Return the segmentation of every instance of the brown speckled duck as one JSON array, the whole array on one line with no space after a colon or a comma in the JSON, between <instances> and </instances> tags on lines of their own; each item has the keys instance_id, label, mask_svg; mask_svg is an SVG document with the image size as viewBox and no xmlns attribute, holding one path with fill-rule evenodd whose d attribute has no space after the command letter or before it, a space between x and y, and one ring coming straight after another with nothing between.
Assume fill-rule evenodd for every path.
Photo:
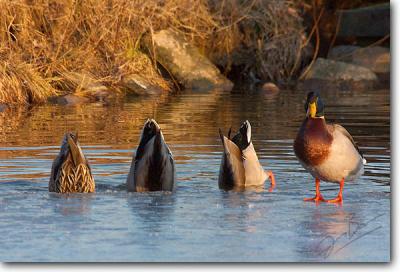
<instances>
[{"instance_id":1,"label":"brown speckled duck","mask_svg":"<svg viewBox=\"0 0 400 272\"><path fill-rule=\"evenodd\" d=\"M270 192L275 185L275 179L272 171L264 171L259 161L251 139L251 124L246 120L241 126L238 133L232 138L230 138L231 130L229 130L228 137L224 136L221 131L219 131L224 150L220 168L219 179L219 185L220 189L229 190L241 190L247 187L259 187L263 186L266 180L270 177L271 183Z\"/></svg>"},{"instance_id":2,"label":"brown speckled duck","mask_svg":"<svg viewBox=\"0 0 400 272\"><path fill-rule=\"evenodd\" d=\"M315 178L316 190L316 197L303 199L306 201L325 201L320 192L319 185L321 180L340 184L340 189L337 197L325 202L340 203L344 200L342 194L345 182L350 182L356 180L363 172L366 161L357 146L352 137L346 129L338 124L327 124L324 117L324 105L320 95L316 92L309 92L305 103L306 117L301 126L294 143L294 150L298 159L303 166Z\"/></svg>"},{"instance_id":3,"label":"brown speckled duck","mask_svg":"<svg viewBox=\"0 0 400 272\"><path fill-rule=\"evenodd\" d=\"M153 191L174 191L176 177L175 166L171 151L165 141L160 127L154 119L148 119L145 123L143 127L139 145L137 149L135 157L132 161L130 171L127 180L128 191L140 192Z\"/></svg>"},{"instance_id":4,"label":"brown speckled duck","mask_svg":"<svg viewBox=\"0 0 400 272\"><path fill-rule=\"evenodd\" d=\"M53 162L49 184L49 192L66 193L90 193L95 191L95 184L88 161L82 151L78 141L78 135L73 133L66 133L63 139L60 152Z\"/></svg>"}]
</instances>

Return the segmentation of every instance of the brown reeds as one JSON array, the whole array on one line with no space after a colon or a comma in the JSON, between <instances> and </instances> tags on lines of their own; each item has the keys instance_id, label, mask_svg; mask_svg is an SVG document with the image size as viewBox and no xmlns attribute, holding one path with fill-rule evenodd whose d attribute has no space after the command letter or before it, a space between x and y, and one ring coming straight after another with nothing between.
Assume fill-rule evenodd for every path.
<instances>
[{"instance_id":1,"label":"brown reeds","mask_svg":"<svg viewBox=\"0 0 400 272\"><path fill-rule=\"evenodd\" d=\"M213 33L213 38L217 41L209 44L209 51L212 55L217 63L221 63L228 70L233 66L241 66L241 72L252 76L264 81L269 80L277 82L284 82L289 80L296 76L300 68L305 53L303 50L304 46L305 35L301 17L297 9L297 1L265 0L241 1L218 1L213 1L213 11L218 19L222 27Z\"/></svg>"},{"instance_id":2,"label":"brown reeds","mask_svg":"<svg viewBox=\"0 0 400 272\"><path fill-rule=\"evenodd\" d=\"M48 97L56 94L57 92L51 85L48 80L44 79L37 70L32 65L22 61L18 57L8 58L9 59L0 58L0 102L12 105L19 104L43 103Z\"/></svg>"},{"instance_id":3,"label":"brown reeds","mask_svg":"<svg viewBox=\"0 0 400 272\"><path fill-rule=\"evenodd\" d=\"M145 53L153 48L143 50L142 37L162 29L171 28L183 35L227 73L235 66L240 66L244 73L250 73L262 80L283 81L296 75L299 69L299 58L302 58L302 40L304 36L302 21L296 10L295 1L265 0L240 1L188 0L132 0L87 0L83 1L69 0L0 0L0 89L0 103L39 102L56 93L70 93L76 91L75 85L70 83L64 75L72 72L92 75L96 81L110 88L121 89L120 80L130 74L141 74L151 83L167 90L171 86L160 74L154 60Z\"/></svg>"}]
</instances>

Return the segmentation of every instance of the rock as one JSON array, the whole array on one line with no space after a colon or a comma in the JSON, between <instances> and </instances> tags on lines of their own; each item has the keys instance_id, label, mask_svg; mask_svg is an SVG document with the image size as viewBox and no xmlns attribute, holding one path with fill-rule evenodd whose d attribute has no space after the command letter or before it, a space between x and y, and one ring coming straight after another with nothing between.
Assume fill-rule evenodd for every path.
<instances>
[{"instance_id":1,"label":"rock","mask_svg":"<svg viewBox=\"0 0 400 272\"><path fill-rule=\"evenodd\" d=\"M194 46L185 41L183 37L170 29L157 32L153 36L153 42L156 59L164 67L187 89L206 91L214 89L221 89L227 91L231 91L233 87L233 83L223 76L215 65L199 52L199 50ZM152 48L152 45L148 43L147 48Z\"/></svg>"},{"instance_id":2,"label":"rock","mask_svg":"<svg viewBox=\"0 0 400 272\"><path fill-rule=\"evenodd\" d=\"M319 58L318 58L313 65L310 70L306 75L304 81L299 87L310 90L327 89L339 89L343 90L358 89L371 89L375 87L378 81L376 74L369 69L364 67L343 62Z\"/></svg>"},{"instance_id":3,"label":"rock","mask_svg":"<svg viewBox=\"0 0 400 272\"><path fill-rule=\"evenodd\" d=\"M366 67L376 73L390 73L390 51L388 48L377 46L363 48L355 46L342 46L335 46L328 55L328 58L331 59L355 64L361 66Z\"/></svg>"},{"instance_id":4,"label":"rock","mask_svg":"<svg viewBox=\"0 0 400 272\"><path fill-rule=\"evenodd\" d=\"M352 56L353 60L352 61L353 63L362 66L367 67L376 73L382 74L386 73L390 73L390 51L388 48L377 46L372 47L362 48L355 50Z\"/></svg>"},{"instance_id":5,"label":"rock","mask_svg":"<svg viewBox=\"0 0 400 272\"><path fill-rule=\"evenodd\" d=\"M121 83L120 83L124 89L129 90L127 91L136 95L156 95L161 93L165 90L163 90L159 87L153 84L152 84L147 80L141 76L136 74L132 74L122 79Z\"/></svg>"},{"instance_id":6,"label":"rock","mask_svg":"<svg viewBox=\"0 0 400 272\"><path fill-rule=\"evenodd\" d=\"M85 91L89 93L95 93L99 91L106 91L107 87L103 85L99 82L89 75L85 73L71 72L66 72L62 74L62 75L66 81L67 86L68 85L76 91Z\"/></svg>"},{"instance_id":7,"label":"rock","mask_svg":"<svg viewBox=\"0 0 400 272\"><path fill-rule=\"evenodd\" d=\"M338 60L350 63L368 68L376 74L380 80L384 85L390 82L390 49L385 47L375 46L363 48L355 46L347 46L343 45L334 47L328 55L328 58L335 60Z\"/></svg>"},{"instance_id":8,"label":"rock","mask_svg":"<svg viewBox=\"0 0 400 272\"><path fill-rule=\"evenodd\" d=\"M70 88L75 91L75 94L70 95L62 97L61 99L63 102L61 103L72 104L88 102L96 102L94 101L103 102L108 102L112 100L117 98L118 94L115 90L112 90L103 85L97 80L85 73L67 72L63 73L64 81ZM78 93L80 95L74 95ZM87 98L84 101L83 98Z\"/></svg>"},{"instance_id":9,"label":"rock","mask_svg":"<svg viewBox=\"0 0 400 272\"><path fill-rule=\"evenodd\" d=\"M4 112L2 111L6 110L7 106L8 105L0 103L0 112Z\"/></svg>"},{"instance_id":10,"label":"rock","mask_svg":"<svg viewBox=\"0 0 400 272\"><path fill-rule=\"evenodd\" d=\"M96 92L89 94L91 95L90 99L94 100L97 102L101 102L110 103L117 100L120 96L120 93L116 90L106 89L108 90L102 90L94 91Z\"/></svg>"},{"instance_id":11,"label":"rock","mask_svg":"<svg viewBox=\"0 0 400 272\"><path fill-rule=\"evenodd\" d=\"M57 97L54 99L52 100L56 103L63 105L73 105L90 102L90 99L86 97L79 96L71 94L68 94L68 95Z\"/></svg>"},{"instance_id":12,"label":"rock","mask_svg":"<svg viewBox=\"0 0 400 272\"><path fill-rule=\"evenodd\" d=\"M271 82L266 82L268 83L264 83L261 88L263 90L261 91L268 92L278 92L280 90L278 86Z\"/></svg>"},{"instance_id":13,"label":"rock","mask_svg":"<svg viewBox=\"0 0 400 272\"><path fill-rule=\"evenodd\" d=\"M350 64L353 60L352 55L356 50L362 48L358 46L348 45L340 45L332 48L329 52L327 58L330 59L338 61L349 62Z\"/></svg>"},{"instance_id":14,"label":"rock","mask_svg":"<svg viewBox=\"0 0 400 272\"><path fill-rule=\"evenodd\" d=\"M390 3L365 7L356 9L344 10L339 11L340 25L337 37L383 37L390 34Z\"/></svg>"}]
</instances>

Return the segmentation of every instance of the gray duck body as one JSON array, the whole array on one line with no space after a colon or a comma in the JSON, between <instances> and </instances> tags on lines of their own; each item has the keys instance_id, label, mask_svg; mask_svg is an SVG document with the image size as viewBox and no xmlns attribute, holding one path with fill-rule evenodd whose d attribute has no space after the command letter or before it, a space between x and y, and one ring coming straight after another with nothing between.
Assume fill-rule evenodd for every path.
<instances>
[{"instance_id":1,"label":"gray duck body","mask_svg":"<svg viewBox=\"0 0 400 272\"><path fill-rule=\"evenodd\" d=\"M175 166L172 154L165 141L163 135L159 126L155 120L151 119L146 121L143 128L139 144L134 158L132 161L130 171L127 180L127 185L128 191L136 192L157 191L174 191L176 177Z\"/></svg>"}]
</instances>

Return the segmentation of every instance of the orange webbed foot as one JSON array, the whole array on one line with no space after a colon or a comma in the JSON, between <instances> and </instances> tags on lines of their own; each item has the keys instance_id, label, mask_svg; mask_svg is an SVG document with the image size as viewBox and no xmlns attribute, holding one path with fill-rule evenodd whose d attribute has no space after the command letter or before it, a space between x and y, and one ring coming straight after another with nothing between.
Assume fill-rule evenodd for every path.
<instances>
[{"instance_id":1,"label":"orange webbed foot","mask_svg":"<svg viewBox=\"0 0 400 272\"><path fill-rule=\"evenodd\" d=\"M336 198L329 200L326 201L329 203L337 203L342 204L343 200L342 194L343 194L344 181L344 177L340 182L340 188L338 196Z\"/></svg>"},{"instance_id":2,"label":"orange webbed foot","mask_svg":"<svg viewBox=\"0 0 400 272\"><path fill-rule=\"evenodd\" d=\"M325 202L325 201L320 192L320 181L317 177L315 181L316 190L315 197L311 198L304 198L304 201L310 201L321 202Z\"/></svg>"},{"instance_id":3,"label":"orange webbed foot","mask_svg":"<svg viewBox=\"0 0 400 272\"><path fill-rule=\"evenodd\" d=\"M310 201L321 202L325 202L325 199L321 196L323 195L316 195L315 197L309 198L304 198L304 201Z\"/></svg>"},{"instance_id":4,"label":"orange webbed foot","mask_svg":"<svg viewBox=\"0 0 400 272\"><path fill-rule=\"evenodd\" d=\"M328 200L325 202L332 203L342 203L343 201L343 200L342 196L339 196L333 199Z\"/></svg>"}]
</instances>

